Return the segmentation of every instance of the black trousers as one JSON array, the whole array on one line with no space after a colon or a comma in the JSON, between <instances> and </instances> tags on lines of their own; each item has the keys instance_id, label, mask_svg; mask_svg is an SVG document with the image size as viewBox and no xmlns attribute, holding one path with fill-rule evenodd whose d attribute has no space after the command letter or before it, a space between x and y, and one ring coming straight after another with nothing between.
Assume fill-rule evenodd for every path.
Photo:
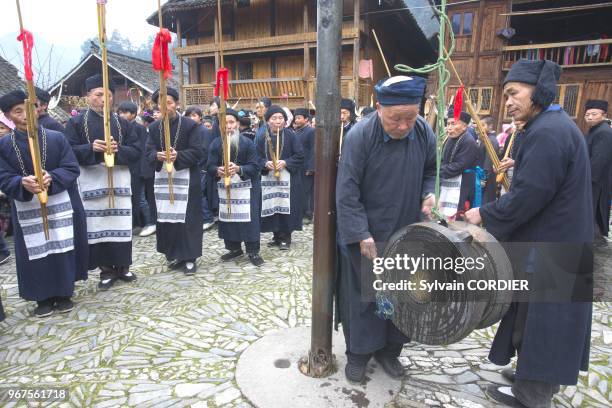
<instances>
[{"instance_id":1,"label":"black trousers","mask_svg":"<svg viewBox=\"0 0 612 408\"><path fill-rule=\"evenodd\" d=\"M245 242L245 249L248 254L255 254L259 253L260 249L260 241L254 241L252 242ZM230 251L241 250L241 241L236 241L224 240L225 244L225 248Z\"/></svg>"},{"instance_id":2,"label":"black trousers","mask_svg":"<svg viewBox=\"0 0 612 408\"><path fill-rule=\"evenodd\" d=\"M284 242L288 244L291 244L291 233L281 232L273 232L273 237L274 241L280 242Z\"/></svg>"}]
</instances>

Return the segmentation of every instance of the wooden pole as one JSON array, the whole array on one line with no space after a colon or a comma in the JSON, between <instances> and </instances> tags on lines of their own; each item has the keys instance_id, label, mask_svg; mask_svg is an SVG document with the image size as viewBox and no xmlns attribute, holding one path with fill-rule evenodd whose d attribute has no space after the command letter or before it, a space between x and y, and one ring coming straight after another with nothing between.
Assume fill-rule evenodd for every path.
<instances>
[{"instance_id":1,"label":"wooden pole","mask_svg":"<svg viewBox=\"0 0 612 408\"><path fill-rule=\"evenodd\" d=\"M162 69L159 73L159 80L160 84L159 91L158 102L162 119L163 128L166 159L165 163L165 167L168 174L168 178L169 198L170 204L174 204L173 184L172 175L174 167L172 161L170 160L171 150L171 139L169 119L167 109L167 87L166 80L164 76L164 70ZM160 31L163 29L163 15L160 0L158 0L158 19Z\"/></svg>"},{"instance_id":2,"label":"wooden pole","mask_svg":"<svg viewBox=\"0 0 612 408\"><path fill-rule=\"evenodd\" d=\"M378 38L374 29L371 29L372 33L383 62L386 70L389 77L391 77L391 72L388 65L386 60Z\"/></svg>"},{"instance_id":3,"label":"wooden pole","mask_svg":"<svg viewBox=\"0 0 612 408\"><path fill-rule=\"evenodd\" d=\"M38 123L35 105L37 101L36 94L34 87L33 80L26 79L26 85L28 97L25 101L28 139L29 150L33 165L34 175L42 192L36 194L41 206L41 214L45 239L49 241L49 233L48 214L46 206L48 199L48 193L44 185L43 177L44 173L44 168L42 167L40 147L38 137ZM20 32L24 32L24 27L19 0L16 0L17 9L20 28ZM27 41L24 37L23 41Z\"/></svg>"},{"instance_id":4,"label":"wooden pole","mask_svg":"<svg viewBox=\"0 0 612 408\"><path fill-rule=\"evenodd\" d=\"M231 150L230 141L227 135L226 122L226 107L224 91L223 90L224 86L229 86L229 84L222 84L224 85L219 87L219 97L220 105L218 108L219 125L225 152L223 163L225 175L224 178L224 185L226 189L226 195L228 210L228 212L231 212L230 201L231 178L229 175L229 165L231 158ZM219 38L218 44L219 50L220 69L224 67L223 41L222 20L222 15L221 0L217 0L217 18Z\"/></svg>"},{"instance_id":5,"label":"wooden pole","mask_svg":"<svg viewBox=\"0 0 612 408\"><path fill-rule=\"evenodd\" d=\"M103 90L104 94L103 119L104 127L104 137L106 148L104 155L104 159L108 174L109 202L109 207L114 209L114 179L113 175L114 159L114 153L112 149L112 139L110 121L111 110L110 103L109 77L106 38L106 11L104 2L97 2L98 20L98 30L102 63Z\"/></svg>"}]
</instances>

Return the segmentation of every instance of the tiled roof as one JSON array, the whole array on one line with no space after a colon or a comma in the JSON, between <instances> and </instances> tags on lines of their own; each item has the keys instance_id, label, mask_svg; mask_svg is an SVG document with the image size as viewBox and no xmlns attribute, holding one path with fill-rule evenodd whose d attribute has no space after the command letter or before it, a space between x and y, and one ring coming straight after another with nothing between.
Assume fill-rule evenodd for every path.
<instances>
[{"instance_id":1,"label":"tiled roof","mask_svg":"<svg viewBox=\"0 0 612 408\"><path fill-rule=\"evenodd\" d=\"M1 57L0 58L0 95L4 95L4 94L17 89L23 89L23 82L19 76L17 68L9 62Z\"/></svg>"}]
</instances>

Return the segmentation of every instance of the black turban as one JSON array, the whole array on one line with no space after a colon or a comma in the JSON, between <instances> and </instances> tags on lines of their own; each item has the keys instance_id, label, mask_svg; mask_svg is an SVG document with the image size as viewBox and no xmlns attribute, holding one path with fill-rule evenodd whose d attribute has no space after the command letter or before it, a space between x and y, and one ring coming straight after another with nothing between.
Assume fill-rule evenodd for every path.
<instances>
[{"instance_id":1,"label":"black turban","mask_svg":"<svg viewBox=\"0 0 612 408\"><path fill-rule=\"evenodd\" d=\"M309 118L309 110L304 108L296 108L294 111L294 117L300 115L307 119Z\"/></svg>"},{"instance_id":2,"label":"black turban","mask_svg":"<svg viewBox=\"0 0 612 408\"><path fill-rule=\"evenodd\" d=\"M172 96L176 103L177 102L179 101L179 94L177 90L173 88L169 87L167 87L167 95ZM158 103L159 95L159 89L153 93L152 98L152 99L154 103Z\"/></svg>"},{"instance_id":3,"label":"black turban","mask_svg":"<svg viewBox=\"0 0 612 408\"><path fill-rule=\"evenodd\" d=\"M592 99L587 101L585 104L585 110L594 109L598 109L604 111L602 112L607 112L608 110L608 102L605 100L596 100Z\"/></svg>"},{"instance_id":4,"label":"black turban","mask_svg":"<svg viewBox=\"0 0 612 408\"><path fill-rule=\"evenodd\" d=\"M85 80L86 92L89 92L94 89L103 87L103 78L101 74L96 74L94 75L89 77ZM115 90L111 80L109 78L109 91L114 92Z\"/></svg>"},{"instance_id":5,"label":"black turban","mask_svg":"<svg viewBox=\"0 0 612 408\"><path fill-rule=\"evenodd\" d=\"M40 88L36 87L35 86L35 91L37 99L42 103L44 104L48 104L51 98L50 94L46 91Z\"/></svg>"},{"instance_id":6,"label":"black turban","mask_svg":"<svg viewBox=\"0 0 612 408\"><path fill-rule=\"evenodd\" d=\"M260 102L262 102L266 108L270 108L270 107L272 104L271 99L267 97L262 97L260 100Z\"/></svg>"},{"instance_id":7,"label":"black turban","mask_svg":"<svg viewBox=\"0 0 612 408\"><path fill-rule=\"evenodd\" d=\"M557 90L556 86L561 74L561 69L559 65L552 61L548 60L538 61L522 59L513 64L504 81L504 85L510 82L519 82L536 86L532 98L532 102L546 109L555 99L557 94Z\"/></svg>"},{"instance_id":8,"label":"black turban","mask_svg":"<svg viewBox=\"0 0 612 408\"><path fill-rule=\"evenodd\" d=\"M16 90L8 93L0 97L0 110L6 114L16 105L24 103L25 99L27 99L27 95L21 90Z\"/></svg>"},{"instance_id":9,"label":"black turban","mask_svg":"<svg viewBox=\"0 0 612 408\"><path fill-rule=\"evenodd\" d=\"M350 113L350 117L353 118L356 116L355 113L355 105L353 101L349 99L343 98L341 101L340 108L343 109L348 110Z\"/></svg>"},{"instance_id":10,"label":"black turban","mask_svg":"<svg viewBox=\"0 0 612 408\"><path fill-rule=\"evenodd\" d=\"M467 112L462 111L459 116L459 120L469 125L470 122L472 118L471 117ZM448 118L454 118L454 107L452 104L449 108L448 113Z\"/></svg>"},{"instance_id":11,"label":"black turban","mask_svg":"<svg viewBox=\"0 0 612 408\"><path fill-rule=\"evenodd\" d=\"M286 121L288 120L286 112L279 106L277 105L271 105L267 110L264 117L265 117L266 122L269 121L270 117L275 114L277 113L281 113Z\"/></svg>"},{"instance_id":12,"label":"black turban","mask_svg":"<svg viewBox=\"0 0 612 408\"><path fill-rule=\"evenodd\" d=\"M240 120L240 116L238 112L236 110L229 108L226 111L226 116L234 116L238 122Z\"/></svg>"}]
</instances>

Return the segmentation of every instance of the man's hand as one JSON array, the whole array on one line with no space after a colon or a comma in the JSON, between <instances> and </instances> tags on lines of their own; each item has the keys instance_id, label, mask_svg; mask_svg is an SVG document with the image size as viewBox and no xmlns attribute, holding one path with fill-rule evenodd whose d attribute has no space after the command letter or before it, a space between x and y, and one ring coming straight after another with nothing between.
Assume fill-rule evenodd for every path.
<instances>
[{"instance_id":1,"label":"man's hand","mask_svg":"<svg viewBox=\"0 0 612 408\"><path fill-rule=\"evenodd\" d=\"M314 171L306 171L305 174L307 176L314 176Z\"/></svg>"},{"instance_id":2,"label":"man's hand","mask_svg":"<svg viewBox=\"0 0 612 408\"><path fill-rule=\"evenodd\" d=\"M162 162L166 161L166 155L165 151L159 151L161 152L157 152L156 156L157 160Z\"/></svg>"},{"instance_id":3,"label":"man's hand","mask_svg":"<svg viewBox=\"0 0 612 408\"><path fill-rule=\"evenodd\" d=\"M111 148L113 152L113 153L117 153L118 151L118 143L116 141L112 140L111 143Z\"/></svg>"},{"instance_id":4,"label":"man's hand","mask_svg":"<svg viewBox=\"0 0 612 408\"><path fill-rule=\"evenodd\" d=\"M170 162L173 163L176 161L177 157L177 151L173 148L171 148L170 151Z\"/></svg>"},{"instance_id":5,"label":"man's hand","mask_svg":"<svg viewBox=\"0 0 612 408\"><path fill-rule=\"evenodd\" d=\"M225 173L224 166L219 166L217 169L217 177L222 178L226 177L225 176Z\"/></svg>"},{"instance_id":6,"label":"man's hand","mask_svg":"<svg viewBox=\"0 0 612 408\"><path fill-rule=\"evenodd\" d=\"M278 160L277 163L277 170L281 170L285 168L286 168L286 162L283 160Z\"/></svg>"},{"instance_id":7,"label":"man's hand","mask_svg":"<svg viewBox=\"0 0 612 408\"><path fill-rule=\"evenodd\" d=\"M41 192L42 190L39 185L35 176L31 175L32 176L22 177L22 186L29 192L33 194L37 194Z\"/></svg>"},{"instance_id":8,"label":"man's hand","mask_svg":"<svg viewBox=\"0 0 612 408\"><path fill-rule=\"evenodd\" d=\"M480 215L480 211L479 208L473 208L469 210L468 210L464 215L465 220L469 223L476 225L478 225L482 223L482 219Z\"/></svg>"},{"instance_id":9,"label":"man's hand","mask_svg":"<svg viewBox=\"0 0 612 408\"><path fill-rule=\"evenodd\" d=\"M235 175L236 173L237 175L240 170L240 166L237 165L232 162L230 162L228 166L229 174L231 176Z\"/></svg>"},{"instance_id":10,"label":"man's hand","mask_svg":"<svg viewBox=\"0 0 612 408\"><path fill-rule=\"evenodd\" d=\"M371 260L372 260L377 257L377 251L375 243L373 238L371 237L364 240L360 241L360 249L362 256L363 256Z\"/></svg>"},{"instance_id":11,"label":"man's hand","mask_svg":"<svg viewBox=\"0 0 612 408\"><path fill-rule=\"evenodd\" d=\"M92 148L94 152L104 152L106 149L106 143L105 141L100 139L96 139L92 144Z\"/></svg>"},{"instance_id":12,"label":"man's hand","mask_svg":"<svg viewBox=\"0 0 612 408\"><path fill-rule=\"evenodd\" d=\"M275 169L273 161L267 161L265 165L266 169L273 171L275 170Z\"/></svg>"},{"instance_id":13,"label":"man's hand","mask_svg":"<svg viewBox=\"0 0 612 408\"><path fill-rule=\"evenodd\" d=\"M45 189L48 189L52 181L52 178L50 174L45 170L43 173L43 182Z\"/></svg>"},{"instance_id":14,"label":"man's hand","mask_svg":"<svg viewBox=\"0 0 612 408\"><path fill-rule=\"evenodd\" d=\"M435 195L433 194L429 194L422 202L422 210L421 208L422 213L430 219L432 219L432 210L435 205Z\"/></svg>"},{"instance_id":15,"label":"man's hand","mask_svg":"<svg viewBox=\"0 0 612 408\"><path fill-rule=\"evenodd\" d=\"M507 159L502 160L499 165L495 171L497 173L503 172L508 170L509 169L514 167L514 160L510 158L505 158Z\"/></svg>"}]
</instances>

